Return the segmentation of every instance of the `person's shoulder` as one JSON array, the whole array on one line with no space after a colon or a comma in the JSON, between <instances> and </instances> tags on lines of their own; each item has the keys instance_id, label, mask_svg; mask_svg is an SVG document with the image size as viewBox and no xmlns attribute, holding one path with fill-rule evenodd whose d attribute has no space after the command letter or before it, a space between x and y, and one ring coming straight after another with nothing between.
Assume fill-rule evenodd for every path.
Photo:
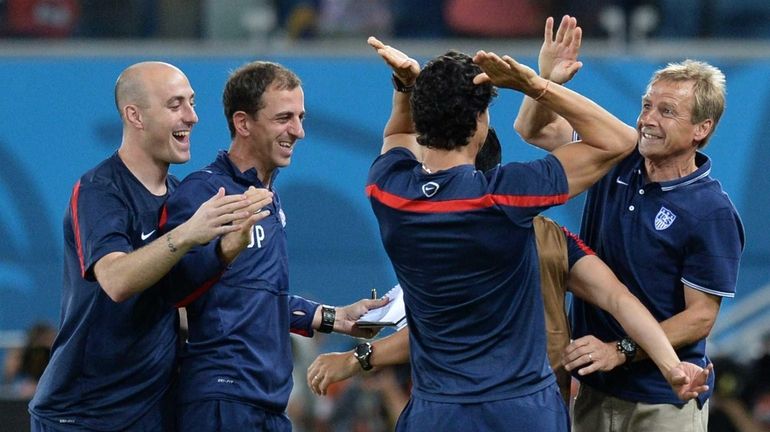
<instances>
[{"instance_id":1,"label":"person's shoulder","mask_svg":"<svg viewBox=\"0 0 770 432\"><path fill-rule=\"evenodd\" d=\"M206 167L191 173L184 177L181 183L185 183L199 181L209 181L213 178L217 176L222 175L222 173L210 167Z\"/></svg>"},{"instance_id":2,"label":"person's shoulder","mask_svg":"<svg viewBox=\"0 0 770 432\"><path fill-rule=\"evenodd\" d=\"M176 188L180 183L180 179L174 175L170 174L169 174L167 178L167 182L170 187L172 188Z\"/></svg>"},{"instance_id":3,"label":"person's shoulder","mask_svg":"<svg viewBox=\"0 0 770 432\"><path fill-rule=\"evenodd\" d=\"M737 210L731 199L718 180L708 176L686 188L686 193L689 210L701 215L701 218L718 215L737 215Z\"/></svg>"},{"instance_id":4,"label":"person's shoulder","mask_svg":"<svg viewBox=\"0 0 770 432\"><path fill-rule=\"evenodd\" d=\"M120 189L119 185L125 177L129 176L130 172L117 160L115 154L98 164L86 172L79 178L78 183L80 188L104 188L115 191Z\"/></svg>"},{"instance_id":5,"label":"person's shoulder","mask_svg":"<svg viewBox=\"0 0 770 432\"><path fill-rule=\"evenodd\" d=\"M229 175L216 163L212 163L189 174L181 181L180 185L183 186L190 183L199 183L201 182L205 183L218 182L221 177Z\"/></svg>"},{"instance_id":6,"label":"person's shoulder","mask_svg":"<svg viewBox=\"0 0 770 432\"><path fill-rule=\"evenodd\" d=\"M412 170L419 162L411 151L403 147L395 147L379 155L374 161L370 170L370 183L373 176L378 177L383 174L397 171Z\"/></svg>"},{"instance_id":7,"label":"person's shoulder","mask_svg":"<svg viewBox=\"0 0 770 432\"><path fill-rule=\"evenodd\" d=\"M408 148L404 147L394 147L385 152L378 156L377 160L402 161L410 161L415 162L417 161L415 156Z\"/></svg>"},{"instance_id":8,"label":"person's shoulder","mask_svg":"<svg viewBox=\"0 0 770 432\"><path fill-rule=\"evenodd\" d=\"M191 199L195 200L200 199L207 199L217 191L220 186L227 186L226 173L214 166L210 165L188 174L174 189L169 198L169 205L179 200L184 201Z\"/></svg>"},{"instance_id":9,"label":"person's shoulder","mask_svg":"<svg viewBox=\"0 0 770 432\"><path fill-rule=\"evenodd\" d=\"M497 169L501 171L524 170L534 170L538 171L558 169L563 172L563 168L560 161L553 155L550 153L542 157L536 159L525 161L514 161L501 164L492 169Z\"/></svg>"}]
</instances>

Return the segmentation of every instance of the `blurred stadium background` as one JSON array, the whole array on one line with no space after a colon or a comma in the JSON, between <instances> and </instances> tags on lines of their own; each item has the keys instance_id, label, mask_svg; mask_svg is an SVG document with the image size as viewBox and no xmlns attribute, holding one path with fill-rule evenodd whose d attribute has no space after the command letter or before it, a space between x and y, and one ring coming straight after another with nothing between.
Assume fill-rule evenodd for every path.
<instances>
[{"instance_id":1,"label":"blurred stadium background","mask_svg":"<svg viewBox=\"0 0 770 432\"><path fill-rule=\"evenodd\" d=\"M736 298L725 300L710 341L710 354L734 366L723 375L734 378L721 393L743 404L745 414L770 426L770 392L756 386L770 379L770 231L766 227L770 219L770 151L765 133L770 122L770 1L764 0L551 0L430 0L418 2L399 0L0 0L0 203L0 360L4 365L0 391L0 431L24 430L26 423L12 423L13 416L23 415L28 394L17 373L23 353L49 343L50 337L32 337L27 334L42 322L56 329L59 311L62 251L62 217L77 176L117 150L122 128L112 98L115 77L129 64L148 59L172 62L186 72L197 94L198 125L194 128L192 161L171 169L179 178L212 160L217 150L229 146L229 138L219 99L228 72L253 59L277 61L296 71L305 83L307 138L300 143L291 165L276 183L287 213L292 292L331 304L345 304L368 294L371 287L386 291L396 280L380 244L376 224L363 193L367 170L379 148L382 128L389 114L391 89L388 70L364 43L370 33L424 61L453 47L470 53L483 49L508 54L535 68L545 17L573 14L584 29L583 68L569 86L590 97L630 124L636 121L640 97L652 72L668 62L691 58L706 60L725 71L728 85L727 109L713 140L705 150L714 160L713 176L720 180L744 219L747 237ZM389 430L393 416L375 403L341 412L333 397L322 400L306 394L304 380L297 379L293 411L295 430L352 430L357 421L366 423L366 431ZM503 143L504 161L534 159L543 153L523 143L511 128L521 96L504 90L492 106L492 121ZM347 349L352 340L322 336L313 341L297 340L297 378L318 352ZM581 198L548 214L574 231L579 229ZM385 385L368 383L361 388L383 392ZM367 410L375 410L384 420L375 423ZM711 430L745 430L727 429L715 419Z\"/></svg>"}]
</instances>

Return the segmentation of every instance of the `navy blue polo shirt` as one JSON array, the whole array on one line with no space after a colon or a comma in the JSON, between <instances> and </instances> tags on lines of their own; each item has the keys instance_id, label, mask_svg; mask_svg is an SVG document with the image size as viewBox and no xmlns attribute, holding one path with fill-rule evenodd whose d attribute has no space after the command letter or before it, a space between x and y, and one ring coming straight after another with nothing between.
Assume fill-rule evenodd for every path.
<instances>
[{"instance_id":1,"label":"navy blue polo shirt","mask_svg":"<svg viewBox=\"0 0 770 432\"><path fill-rule=\"evenodd\" d=\"M164 284L160 283L121 303L113 303L94 278L93 267L98 260L112 252L132 252L157 238L161 209L166 197L153 195L133 176L116 153L80 177L75 186L64 219L64 269L59 331L53 346L51 360L42 377L30 406L30 413L39 419L58 428L79 427L101 430L129 430L132 423L142 416L162 415L151 410L161 410L160 402L170 385L176 352L177 311L166 301ZM172 175L167 180L168 191L172 191L178 182Z\"/></svg>"},{"instance_id":2,"label":"navy blue polo shirt","mask_svg":"<svg viewBox=\"0 0 770 432\"><path fill-rule=\"evenodd\" d=\"M498 400L531 394L555 382L546 355L543 307L532 218L546 208L566 202L568 195L567 180L560 162L553 156L527 163L505 164L483 174L470 165L462 165L432 174L425 173L411 152L402 148L395 148L376 158L370 170L366 191L379 224L382 241L403 290L410 335L410 345L414 395L430 401L460 403L472 403Z\"/></svg>"},{"instance_id":3,"label":"navy blue polo shirt","mask_svg":"<svg viewBox=\"0 0 770 432\"><path fill-rule=\"evenodd\" d=\"M252 242L219 276L206 282L181 304L186 304L189 330L188 340L182 351L178 401L183 404L203 400L227 400L240 402L273 412L284 412L291 391L293 362L289 331L312 336L312 319L318 304L289 294L286 219L277 191L273 190L273 203L265 207L271 214L252 228ZM230 161L227 152L221 150L213 163L185 178L167 202L168 230L192 216L201 204L215 195L220 187L224 187L227 194L244 193L249 186L263 187L254 168L242 172ZM174 274L195 274L196 260L180 262ZM193 250L189 255L193 258L198 251Z\"/></svg>"},{"instance_id":4,"label":"navy blue polo shirt","mask_svg":"<svg viewBox=\"0 0 770 432\"><path fill-rule=\"evenodd\" d=\"M711 163L707 155L696 153L697 171L682 178L665 182L646 182L644 172L644 160L637 149L590 189L586 201L581 231L581 236L627 287L648 309L659 322L685 310L684 286L717 296L734 297L740 257L744 246L744 231L739 215L718 181L710 177ZM606 373L599 372L578 378L582 382L621 399L649 403L682 404L652 361L644 359ZM573 299L572 326L574 338L591 334L604 341L620 340L625 335L618 323L607 313L579 299ZM703 366L709 363L706 353L706 340L702 340L676 349L680 359ZM698 397L701 404L710 396L710 391ZM714 373L709 384L713 390Z\"/></svg>"}]
</instances>

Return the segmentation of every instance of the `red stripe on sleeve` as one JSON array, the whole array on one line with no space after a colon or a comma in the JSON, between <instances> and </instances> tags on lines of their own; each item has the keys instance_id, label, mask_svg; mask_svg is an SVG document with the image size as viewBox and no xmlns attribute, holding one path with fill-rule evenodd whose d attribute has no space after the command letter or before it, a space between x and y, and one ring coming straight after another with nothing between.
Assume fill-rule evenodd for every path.
<instances>
[{"instance_id":1,"label":"red stripe on sleeve","mask_svg":"<svg viewBox=\"0 0 770 432\"><path fill-rule=\"evenodd\" d=\"M80 180L78 180L73 188L70 204L70 210L71 210L73 230L77 252L81 269L81 277L85 277L85 272L86 272L80 231L79 227L78 204Z\"/></svg>"},{"instance_id":2,"label":"red stripe on sleeve","mask_svg":"<svg viewBox=\"0 0 770 432\"><path fill-rule=\"evenodd\" d=\"M595 255L595 253L590 247L585 244L581 238L574 234L565 227L561 227L566 236L574 240L580 249L587 255Z\"/></svg>"},{"instance_id":3,"label":"red stripe on sleeve","mask_svg":"<svg viewBox=\"0 0 770 432\"><path fill-rule=\"evenodd\" d=\"M375 199L384 205L399 210L420 213L434 213L467 211L491 207L497 204L501 205L519 207L534 207L556 205L566 203L569 194L551 195L509 195L487 194L477 198L453 200L435 201L410 200L381 190L378 186L373 184L366 187L367 196Z\"/></svg>"}]
</instances>

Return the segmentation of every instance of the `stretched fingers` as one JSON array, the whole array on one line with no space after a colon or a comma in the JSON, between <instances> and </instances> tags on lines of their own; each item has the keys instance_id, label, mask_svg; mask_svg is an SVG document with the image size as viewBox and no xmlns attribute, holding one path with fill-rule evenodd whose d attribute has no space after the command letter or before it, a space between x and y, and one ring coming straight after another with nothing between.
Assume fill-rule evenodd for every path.
<instances>
[{"instance_id":1,"label":"stretched fingers","mask_svg":"<svg viewBox=\"0 0 770 432\"><path fill-rule=\"evenodd\" d=\"M544 30L544 44L549 45L553 43L554 35L553 33L554 19L553 17L547 17Z\"/></svg>"},{"instance_id":2,"label":"stretched fingers","mask_svg":"<svg viewBox=\"0 0 770 432\"><path fill-rule=\"evenodd\" d=\"M580 49L582 42L582 28L578 26L576 26L573 32L573 37L571 41L571 48L575 50L576 52Z\"/></svg>"},{"instance_id":3,"label":"stretched fingers","mask_svg":"<svg viewBox=\"0 0 770 432\"><path fill-rule=\"evenodd\" d=\"M561 44L564 40L565 36L569 29L570 23L571 23L569 15L564 15L557 30L555 40L556 44Z\"/></svg>"}]
</instances>

